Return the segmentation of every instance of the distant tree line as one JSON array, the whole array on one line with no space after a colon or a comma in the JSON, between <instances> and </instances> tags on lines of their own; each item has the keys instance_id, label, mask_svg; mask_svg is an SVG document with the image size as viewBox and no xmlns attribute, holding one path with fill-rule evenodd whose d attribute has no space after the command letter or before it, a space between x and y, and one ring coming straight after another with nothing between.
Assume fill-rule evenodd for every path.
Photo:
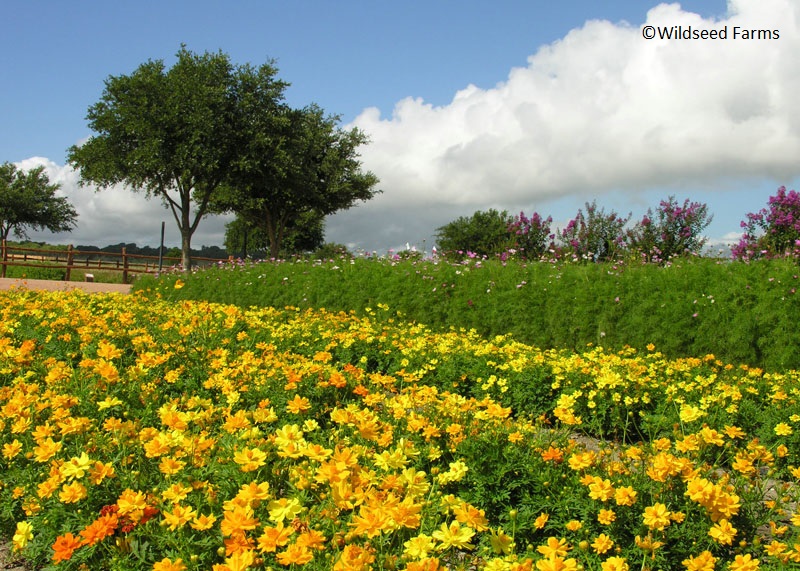
<instances>
[{"instance_id":1,"label":"distant tree line","mask_svg":"<svg viewBox=\"0 0 800 571\"><path fill-rule=\"evenodd\" d=\"M632 215L622 216L614 211L607 212L594 201L586 204L564 228L551 231L552 217L544 217L537 212L527 217L523 211L514 217L506 211L478 211L468 217L463 216L437 229L437 238L441 253L453 259L481 256L514 256L529 260L556 259L584 262L604 262L622 260L638 260L648 263L663 264L680 257L700 255L707 242L703 232L712 220L707 204L687 200L680 203L672 195L631 224ZM768 201L768 206L755 213L748 213L741 223L743 234L739 242L731 248L732 259L744 261L780 257L800 259L800 194L782 187Z\"/></svg>"},{"instance_id":2,"label":"distant tree line","mask_svg":"<svg viewBox=\"0 0 800 571\"><path fill-rule=\"evenodd\" d=\"M438 244L445 255L454 258L473 256L512 255L529 260L550 259L567 259L584 262L604 262L633 257L649 262L662 263L679 256L699 254L707 241L702 234L712 220L707 205L686 200L680 205L674 196L660 202L655 212L651 209L637 222L630 226L632 215L622 216L614 211L607 212L594 201L585 205L563 228L552 231L552 217L544 217L536 211L528 217L522 212L515 216L492 209L475 213L470 217L462 217L437 229Z\"/></svg>"},{"instance_id":3,"label":"distant tree line","mask_svg":"<svg viewBox=\"0 0 800 571\"><path fill-rule=\"evenodd\" d=\"M91 254L89 259L101 259L103 254L121 254L124 247L127 255L137 255L158 257L160 247L138 246L134 243L121 243L100 247L93 245L73 245L74 250ZM12 248L44 249L56 251L67 251L68 245L55 245L42 241L27 241L8 241L8 245ZM218 246L204 246L199 249L192 249L192 257L226 260L231 255L225 249ZM177 247L165 248L162 256L172 258L181 258L181 249Z\"/></svg>"}]
</instances>

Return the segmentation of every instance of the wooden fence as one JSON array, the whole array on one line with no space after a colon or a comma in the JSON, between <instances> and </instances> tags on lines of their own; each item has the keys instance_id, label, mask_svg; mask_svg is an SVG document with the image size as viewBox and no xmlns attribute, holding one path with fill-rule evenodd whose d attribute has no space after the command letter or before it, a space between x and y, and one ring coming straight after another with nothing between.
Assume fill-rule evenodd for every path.
<instances>
[{"instance_id":1,"label":"wooden fence","mask_svg":"<svg viewBox=\"0 0 800 571\"><path fill-rule=\"evenodd\" d=\"M131 275L155 273L159 272L159 262L167 266L178 265L182 262L180 257L157 256L134 254L128 254L123 246L121 253L75 250L71 244L64 250L37 248L27 248L8 245L4 239L1 246L2 254L0 277L5 278L7 266L17 266L64 270L64 281L70 281L72 270L100 270L116 272L122 272L122 282L127 284ZM191 261L203 264L210 264L228 261L232 259L224 260L200 257L193 257Z\"/></svg>"}]
</instances>

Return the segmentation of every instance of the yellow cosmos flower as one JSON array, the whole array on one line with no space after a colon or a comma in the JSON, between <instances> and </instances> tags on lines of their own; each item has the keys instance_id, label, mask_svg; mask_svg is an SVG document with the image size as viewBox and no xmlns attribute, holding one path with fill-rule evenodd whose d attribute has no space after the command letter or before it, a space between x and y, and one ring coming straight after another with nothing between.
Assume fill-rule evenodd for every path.
<instances>
[{"instance_id":1,"label":"yellow cosmos flower","mask_svg":"<svg viewBox=\"0 0 800 571\"><path fill-rule=\"evenodd\" d=\"M727 519L721 519L709 530L708 535L712 537L716 542L725 545L731 545L734 537L736 535L737 531L730 523Z\"/></svg>"},{"instance_id":2,"label":"yellow cosmos flower","mask_svg":"<svg viewBox=\"0 0 800 571\"><path fill-rule=\"evenodd\" d=\"M23 447L22 443L19 440L15 439L12 442L4 444L2 453L5 458L10 460L17 456L21 451Z\"/></svg>"},{"instance_id":3,"label":"yellow cosmos flower","mask_svg":"<svg viewBox=\"0 0 800 571\"><path fill-rule=\"evenodd\" d=\"M603 554L610 550L614 546L614 542L610 537L603 533L603 534L598 535L592 543L592 547L597 554Z\"/></svg>"},{"instance_id":4,"label":"yellow cosmos flower","mask_svg":"<svg viewBox=\"0 0 800 571\"><path fill-rule=\"evenodd\" d=\"M217 518L213 515L207 515L203 514L201 515L197 515L194 519L190 524L190 527L196 530L201 531L207 530L212 528Z\"/></svg>"},{"instance_id":5,"label":"yellow cosmos flower","mask_svg":"<svg viewBox=\"0 0 800 571\"><path fill-rule=\"evenodd\" d=\"M558 556L554 556L549 558L540 560L536 562L536 566L539 571L577 571L577 561L573 558L566 559Z\"/></svg>"},{"instance_id":6,"label":"yellow cosmos flower","mask_svg":"<svg viewBox=\"0 0 800 571\"><path fill-rule=\"evenodd\" d=\"M629 566L624 557L612 556L607 559L601 563L601 571L629 571Z\"/></svg>"},{"instance_id":7,"label":"yellow cosmos flower","mask_svg":"<svg viewBox=\"0 0 800 571\"><path fill-rule=\"evenodd\" d=\"M774 431L776 435L781 436L787 436L792 435L793 431L790 425L786 423L782 422L774 426Z\"/></svg>"},{"instance_id":8,"label":"yellow cosmos flower","mask_svg":"<svg viewBox=\"0 0 800 571\"><path fill-rule=\"evenodd\" d=\"M703 417L706 413L698 407L691 405L687 404L683 404L679 412L680 420L685 423L690 423Z\"/></svg>"},{"instance_id":9,"label":"yellow cosmos flower","mask_svg":"<svg viewBox=\"0 0 800 571\"><path fill-rule=\"evenodd\" d=\"M743 555L736 555L735 560L729 564L728 569L731 571L755 571L760 568L760 564L758 560L752 558L750 554Z\"/></svg>"},{"instance_id":10,"label":"yellow cosmos flower","mask_svg":"<svg viewBox=\"0 0 800 571\"><path fill-rule=\"evenodd\" d=\"M116 397L109 397L97 402L98 411L102 411L116 406L122 405L123 401Z\"/></svg>"},{"instance_id":11,"label":"yellow cosmos flower","mask_svg":"<svg viewBox=\"0 0 800 571\"><path fill-rule=\"evenodd\" d=\"M139 491L134 491L130 489L125 489L117 500L117 505L119 509L119 514L123 516L128 516L132 521L137 522L141 519L147 506L145 495Z\"/></svg>"},{"instance_id":12,"label":"yellow cosmos flower","mask_svg":"<svg viewBox=\"0 0 800 571\"><path fill-rule=\"evenodd\" d=\"M643 514L643 520L645 525L650 529L661 530L670 525L671 521L670 517L670 513L665 505L661 503L657 503L653 505L646 507Z\"/></svg>"},{"instance_id":13,"label":"yellow cosmos flower","mask_svg":"<svg viewBox=\"0 0 800 571\"><path fill-rule=\"evenodd\" d=\"M462 527L459 522L455 521L450 524L442 523L439 529L433 532L432 537L441 543L438 547L439 551L451 548L462 549L470 549L475 547L469 542L476 532L467 526Z\"/></svg>"},{"instance_id":14,"label":"yellow cosmos flower","mask_svg":"<svg viewBox=\"0 0 800 571\"><path fill-rule=\"evenodd\" d=\"M12 539L13 551L19 551L23 549L27 543L33 539L33 529L32 525L25 521L17 523L15 532Z\"/></svg>"},{"instance_id":15,"label":"yellow cosmos flower","mask_svg":"<svg viewBox=\"0 0 800 571\"><path fill-rule=\"evenodd\" d=\"M425 534L419 534L404 543L404 556L409 559L415 559L419 560L427 558L431 552L434 552L435 544L432 537Z\"/></svg>"},{"instance_id":16,"label":"yellow cosmos flower","mask_svg":"<svg viewBox=\"0 0 800 571\"><path fill-rule=\"evenodd\" d=\"M629 506L635 504L638 493L630 486L625 487L620 487L615 490L614 498L617 505L624 506Z\"/></svg>"},{"instance_id":17,"label":"yellow cosmos flower","mask_svg":"<svg viewBox=\"0 0 800 571\"><path fill-rule=\"evenodd\" d=\"M61 502L66 504L75 503L83 499L87 496L87 489L79 482L74 482L70 484L65 484L59 494L59 498Z\"/></svg>"},{"instance_id":18,"label":"yellow cosmos flower","mask_svg":"<svg viewBox=\"0 0 800 571\"><path fill-rule=\"evenodd\" d=\"M570 520L565 526L568 531L574 532L580 530L582 527L582 522L581 522L577 520Z\"/></svg>"},{"instance_id":19,"label":"yellow cosmos flower","mask_svg":"<svg viewBox=\"0 0 800 571\"><path fill-rule=\"evenodd\" d=\"M537 551L545 557L550 558L557 556L561 557L566 556L567 552L572 549L564 538L560 539L552 536L548 538L546 545L537 546Z\"/></svg>"},{"instance_id":20,"label":"yellow cosmos flower","mask_svg":"<svg viewBox=\"0 0 800 571\"><path fill-rule=\"evenodd\" d=\"M287 403L287 411L293 414L300 414L306 411L311 409L311 405L309 399L296 394L292 400Z\"/></svg>"},{"instance_id":21,"label":"yellow cosmos flower","mask_svg":"<svg viewBox=\"0 0 800 571\"><path fill-rule=\"evenodd\" d=\"M616 515L613 510L601 509L598 514L597 518L598 522L602 525L609 525L616 520Z\"/></svg>"},{"instance_id":22,"label":"yellow cosmos flower","mask_svg":"<svg viewBox=\"0 0 800 571\"><path fill-rule=\"evenodd\" d=\"M183 506L176 503L171 511L164 511L163 514L164 519L170 530L174 531L193 520L197 515L194 509L190 506Z\"/></svg>"},{"instance_id":23,"label":"yellow cosmos flower","mask_svg":"<svg viewBox=\"0 0 800 571\"><path fill-rule=\"evenodd\" d=\"M165 558L158 562L154 563L153 567L153 571L184 571L187 569L180 558L176 559L174 562L169 558Z\"/></svg>"},{"instance_id":24,"label":"yellow cosmos flower","mask_svg":"<svg viewBox=\"0 0 800 571\"><path fill-rule=\"evenodd\" d=\"M695 557L690 557L682 561L682 565L689 571L714 571L716 562L716 558L708 551L704 551Z\"/></svg>"},{"instance_id":25,"label":"yellow cosmos flower","mask_svg":"<svg viewBox=\"0 0 800 571\"><path fill-rule=\"evenodd\" d=\"M543 529L549 519L549 514L545 513L541 513L534 521L534 527L539 530Z\"/></svg>"},{"instance_id":26,"label":"yellow cosmos flower","mask_svg":"<svg viewBox=\"0 0 800 571\"><path fill-rule=\"evenodd\" d=\"M243 450L239 451L234 454L234 462L240 465L241 472L249 472L254 471L266 464L267 454L259 449L255 448L244 448Z\"/></svg>"},{"instance_id":27,"label":"yellow cosmos flower","mask_svg":"<svg viewBox=\"0 0 800 571\"><path fill-rule=\"evenodd\" d=\"M299 500L295 498L290 499L284 498L283 498L269 502L268 507L270 520L277 523L285 520L285 519L290 521L303 511L304 509L301 505Z\"/></svg>"}]
</instances>

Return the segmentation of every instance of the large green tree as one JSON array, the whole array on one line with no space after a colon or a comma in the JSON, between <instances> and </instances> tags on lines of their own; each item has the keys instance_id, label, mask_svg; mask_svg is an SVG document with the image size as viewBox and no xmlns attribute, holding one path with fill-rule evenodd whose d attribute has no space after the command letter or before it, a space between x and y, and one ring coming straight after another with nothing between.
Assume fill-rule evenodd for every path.
<instances>
[{"instance_id":1,"label":"large green tree","mask_svg":"<svg viewBox=\"0 0 800 571\"><path fill-rule=\"evenodd\" d=\"M0 239L7 240L12 229L19 238L27 238L26 227L41 230L47 229L53 232L71 231L74 226L78 215L66 197L55 196L61 185L51 183L42 166L36 167L26 172L18 169L14 164L7 162L0 165Z\"/></svg>"},{"instance_id":2,"label":"large green tree","mask_svg":"<svg viewBox=\"0 0 800 571\"><path fill-rule=\"evenodd\" d=\"M269 108L259 90L247 89L248 85L257 86L259 82L255 79L239 83L242 89L239 108L242 142L239 148L240 154L233 166L226 190L216 198L212 208L218 212L235 212L239 218L268 238L270 256L276 257L280 254L287 233L303 224L351 207L360 200L368 200L380 191L375 189L379 179L372 173L362 170L357 149L367 142L367 137L358 129L345 130L338 127L339 117L326 115L316 104L298 110L282 105L277 110Z\"/></svg>"},{"instance_id":3,"label":"large green tree","mask_svg":"<svg viewBox=\"0 0 800 571\"><path fill-rule=\"evenodd\" d=\"M226 179L233 163L238 160L239 145L245 132L240 122L240 96L242 92L257 91L262 100L270 102L272 110L282 98L286 83L276 79L277 70L270 62L256 69L233 66L227 55L220 53L194 54L182 46L172 67L167 70L162 60L145 62L129 75L114 76L107 78L101 100L89 108L87 119L92 130L97 133L81 145L71 147L68 152L68 161L79 170L83 184L94 184L101 188L122 184L136 191L143 191L147 198L159 197L172 212L181 234L182 264L187 271L191 266L191 238L208 209L210 201Z\"/></svg>"}]
</instances>

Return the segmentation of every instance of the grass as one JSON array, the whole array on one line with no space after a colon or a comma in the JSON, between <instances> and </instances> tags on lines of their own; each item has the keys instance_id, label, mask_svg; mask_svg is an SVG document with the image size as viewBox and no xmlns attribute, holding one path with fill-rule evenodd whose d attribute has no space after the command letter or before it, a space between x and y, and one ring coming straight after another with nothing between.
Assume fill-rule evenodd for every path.
<instances>
[{"instance_id":1,"label":"grass","mask_svg":"<svg viewBox=\"0 0 800 571\"><path fill-rule=\"evenodd\" d=\"M651 265L562 264L478 261L455 264L439 260L344 259L321 262L306 260L236 264L196 271L189 280L176 273L157 278L144 276L133 285L136 290L156 292L168 299L197 299L248 306L296 307L354 311L363 316L379 304L387 305L403 319L414 320L444 331L451 327L473 329L485 337L510 334L520 341L544 348L564 348L578 351L592 344L619 350L628 345L641 350L651 344L670 357L712 354L729 363L741 363L774 371L800 367L800 328L800 301L797 263L783 260L761 261L748 264L706 259L683 260L666 267ZM173 287L178 279L186 283L180 290Z\"/></svg>"}]
</instances>

